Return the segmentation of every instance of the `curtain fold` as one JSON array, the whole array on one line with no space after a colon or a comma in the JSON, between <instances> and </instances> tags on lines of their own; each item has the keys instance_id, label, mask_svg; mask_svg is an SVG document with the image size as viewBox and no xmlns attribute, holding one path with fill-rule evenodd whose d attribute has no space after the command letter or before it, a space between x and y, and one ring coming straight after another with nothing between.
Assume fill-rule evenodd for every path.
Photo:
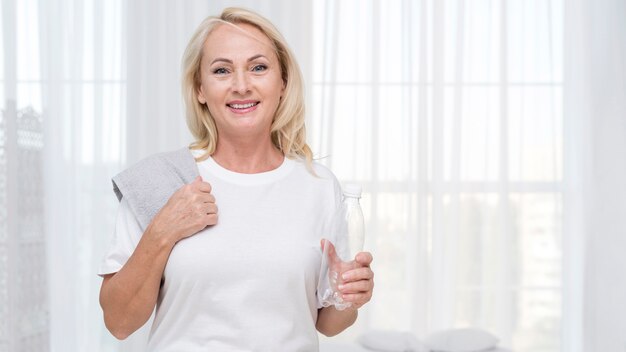
<instances>
[{"instance_id":1,"label":"curtain fold","mask_svg":"<svg viewBox=\"0 0 626 352\"><path fill-rule=\"evenodd\" d=\"M42 103L44 113L45 145L44 152L45 226L48 260L48 270L50 317L50 346L52 351L105 351L115 348L116 342L106 332L98 302L100 279L95 274L101 258L110 241L110 234L113 229L116 202L112 196L110 178L122 165L124 149L120 144L119 132L125 117L123 106L125 90L125 77L121 69L125 64L125 58L119 50L124 37L121 31L124 19L120 1L112 1L105 5L102 1L53 1L38 2L39 25Z\"/></svg>"},{"instance_id":2,"label":"curtain fold","mask_svg":"<svg viewBox=\"0 0 626 352\"><path fill-rule=\"evenodd\" d=\"M626 28L623 23L626 6L623 1L613 0L568 2L566 9L567 80L565 100L567 115L572 120L567 135L571 156L568 161L569 176L568 225L572 236L582 241L569 244L572 253L567 259L572 266L567 278L570 305L584 307L581 311L567 312L579 324L574 324L564 331L564 339L569 343L567 351L608 351L624 349L623 332L626 328L626 318L620 302L626 294L623 269L626 263L621 249L626 245L626 222L623 215L626 211L626 187L623 181L626 177L626 67ZM585 276L576 276L574 272L583 272Z\"/></svg>"}]
</instances>

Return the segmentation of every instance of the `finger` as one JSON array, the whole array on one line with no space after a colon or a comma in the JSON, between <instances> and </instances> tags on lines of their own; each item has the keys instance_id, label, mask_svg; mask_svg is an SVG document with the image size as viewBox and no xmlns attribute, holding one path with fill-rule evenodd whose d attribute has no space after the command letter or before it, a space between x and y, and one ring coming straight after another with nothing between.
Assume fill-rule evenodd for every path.
<instances>
[{"instance_id":1,"label":"finger","mask_svg":"<svg viewBox=\"0 0 626 352\"><path fill-rule=\"evenodd\" d=\"M212 189L212 187L210 183L202 181L203 182L200 182L194 183L194 185L199 191L207 193L210 193Z\"/></svg>"},{"instance_id":2,"label":"finger","mask_svg":"<svg viewBox=\"0 0 626 352\"><path fill-rule=\"evenodd\" d=\"M373 260L373 256L368 252L360 252L356 255L355 259L359 264L365 266L369 266Z\"/></svg>"},{"instance_id":3,"label":"finger","mask_svg":"<svg viewBox=\"0 0 626 352\"><path fill-rule=\"evenodd\" d=\"M368 302L371 298L371 292L366 292L368 293L362 293L344 294L342 295L342 299L347 302L350 302L354 303L358 305L362 305Z\"/></svg>"},{"instance_id":4,"label":"finger","mask_svg":"<svg viewBox=\"0 0 626 352\"><path fill-rule=\"evenodd\" d=\"M333 265L338 263L341 262L341 261L336 252L336 251L335 247L331 241L324 239L322 241L322 245L323 251L325 251L329 260L332 266Z\"/></svg>"},{"instance_id":5,"label":"finger","mask_svg":"<svg viewBox=\"0 0 626 352\"><path fill-rule=\"evenodd\" d=\"M193 208L195 213L199 216L202 216L208 214L216 214L218 209L217 210L217 205L214 203L202 203L198 202L193 204Z\"/></svg>"},{"instance_id":6,"label":"finger","mask_svg":"<svg viewBox=\"0 0 626 352\"><path fill-rule=\"evenodd\" d=\"M360 280L360 281L339 285L338 288L342 294L365 293L371 291L373 288L373 283L369 280Z\"/></svg>"},{"instance_id":7,"label":"finger","mask_svg":"<svg viewBox=\"0 0 626 352\"><path fill-rule=\"evenodd\" d=\"M202 193L195 195L197 196L196 200L203 203L215 203L215 198L212 194L208 193Z\"/></svg>"},{"instance_id":8,"label":"finger","mask_svg":"<svg viewBox=\"0 0 626 352\"><path fill-rule=\"evenodd\" d=\"M344 282L350 282L362 280L371 280L374 278L374 274L372 270L368 267L362 267L364 268L359 268L346 271L342 275Z\"/></svg>"},{"instance_id":9,"label":"finger","mask_svg":"<svg viewBox=\"0 0 626 352\"><path fill-rule=\"evenodd\" d=\"M214 203L205 203L205 208L206 214L217 214L218 210L218 208L216 204Z\"/></svg>"},{"instance_id":10,"label":"finger","mask_svg":"<svg viewBox=\"0 0 626 352\"><path fill-rule=\"evenodd\" d=\"M210 214L208 214L203 217L203 222L205 226L209 226L217 224L218 219L218 215L214 213Z\"/></svg>"},{"instance_id":11,"label":"finger","mask_svg":"<svg viewBox=\"0 0 626 352\"><path fill-rule=\"evenodd\" d=\"M204 210L207 204L215 204L215 198L209 193L197 193L197 192L190 195L189 203L196 207L196 209L203 210Z\"/></svg>"},{"instance_id":12,"label":"finger","mask_svg":"<svg viewBox=\"0 0 626 352\"><path fill-rule=\"evenodd\" d=\"M210 194L206 194L207 198L206 202L213 203L217 202L216 201L216 200L215 196L209 193Z\"/></svg>"},{"instance_id":13,"label":"finger","mask_svg":"<svg viewBox=\"0 0 626 352\"><path fill-rule=\"evenodd\" d=\"M191 182L194 183L202 182L203 180L201 175L199 175Z\"/></svg>"}]
</instances>

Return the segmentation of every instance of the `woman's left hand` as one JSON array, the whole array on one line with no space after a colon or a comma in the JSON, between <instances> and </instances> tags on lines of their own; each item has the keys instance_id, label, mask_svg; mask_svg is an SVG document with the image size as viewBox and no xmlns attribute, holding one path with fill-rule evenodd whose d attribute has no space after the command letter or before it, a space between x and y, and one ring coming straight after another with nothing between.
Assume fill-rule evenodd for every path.
<instances>
[{"instance_id":1,"label":"woman's left hand","mask_svg":"<svg viewBox=\"0 0 626 352\"><path fill-rule=\"evenodd\" d=\"M370 267L373 258L370 252L360 252L355 257L354 268L353 268L342 273L342 278L343 283L337 286L342 295L342 299L346 302L352 302L352 308L357 309L369 302L373 294L374 282L373 280L374 274Z\"/></svg>"},{"instance_id":2,"label":"woman's left hand","mask_svg":"<svg viewBox=\"0 0 626 352\"><path fill-rule=\"evenodd\" d=\"M373 258L370 252L358 252L353 262L343 262L338 255L332 242L323 239L321 243L323 252L325 246L328 245L327 253L328 257L328 264L331 271L342 275L335 281L331 279L331 283L333 290L341 292L343 301L352 303L351 309L358 309L366 303L370 301L373 293L374 281L373 282L374 274L370 267Z\"/></svg>"}]
</instances>

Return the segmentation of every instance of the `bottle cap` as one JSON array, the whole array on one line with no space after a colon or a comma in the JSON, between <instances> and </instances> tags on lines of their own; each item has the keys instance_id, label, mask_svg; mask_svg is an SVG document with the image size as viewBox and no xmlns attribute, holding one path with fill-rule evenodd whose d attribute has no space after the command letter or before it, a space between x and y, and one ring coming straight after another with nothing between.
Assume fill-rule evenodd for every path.
<instances>
[{"instance_id":1,"label":"bottle cap","mask_svg":"<svg viewBox=\"0 0 626 352\"><path fill-rule=\"evenodd\" d=\"M343 194L346 196L351 197L361 198L362 188L360 185L352 183L347 183L349 184L346 184L343 190Z\"/></svg>"}]
</instances>

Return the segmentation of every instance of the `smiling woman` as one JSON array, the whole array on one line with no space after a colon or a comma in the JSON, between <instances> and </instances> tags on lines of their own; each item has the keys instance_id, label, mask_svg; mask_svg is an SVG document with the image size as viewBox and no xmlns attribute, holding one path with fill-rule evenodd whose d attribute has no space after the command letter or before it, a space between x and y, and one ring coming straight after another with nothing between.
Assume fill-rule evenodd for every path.
<instances>
[{"instance_id":1,"label":"smiling woman","mask_svg":"<svg viewBox=\"0 0 626 352\"><path fill-rule=\"evenodd\" d=\"M231 152L242 153L233 146L239 145L250 148L256 148L260 145L268 146L268 150L261 151L270 159L268 165L262 167L263 171L268 171L277 167L282 161L283 156L279 149L271 144L271 129L275 113L284 92L285 83L281 77L281 70L278 58L269 39L258 29L252 25L244 24L237 26L230 24L220 24L208 36L204 45L200 71L200 86L198 92L198 102L205 105L215 122L219 135L219 141L212 157L222 165L233 157L223 154ZM233 171L248 172L243 169ZM227 167L235 165L223 165Z\"/></svg>"},{"instance_id":2,"label":"smiling woman","mask_svg":"<svg viewBox=\"0 0 626 352\"><path fill-rule=\"evenodd\" d=\"M198 160L203 160L214 153L217 147L218 135L214 113L218 113L223 109L218 109L201 93L212 83L224 90L232 90L240 95L231 97L233 104L249 103L244 98L250 88L249 84L270 84L268 77L273 78L276 85L273 92L280 95L279 105L272 99L265 101L263 111L274 111L270 128L272 145L285 153L287 157L304 157L310 170L312 159L312 153L306 142L305 115L302 74L293 54L280 33L270 22L253 14L242 12L224 12L220 18L209 17L202 22L192 37L183 56L183 95L187 111L187 123L196 140L190 147L195 150L205 150ZM231 35L238 40L223 40ZM218 46L208 45L209 41L220 44Z\"/></svg>"},{"instance_id":3,"label":"smiling woman","mask_svg":"<svg viewBox=\"0 0 626 352\"><path fill-rule=\"evenodd\" d=\"M373 288L372 255L364 251L355 255L356 264L341 274L350 275L341 289L342 300L353 303L352 307L341 311L323 306L316 293L322 259L321 240L329 235L323 232L341 200L341 187L330 170L312 161L305 137L303 88L300 71L282 36L267 20L248 10L227 8L220 17L206 18L192 37L183 57L183 88L189 127L196 140L190 147L150 157L113 177L114 188L120 202L114 244L102 263L99 273L103 278L100 296L106 326L115 337L123 340L143 325L157 307L148 345L148 351L180 351L211 350L314 351L318 349L318 331L327 336L336 335L355 323L358 309L370 300Z\"/></svg>"}]
</instances>

